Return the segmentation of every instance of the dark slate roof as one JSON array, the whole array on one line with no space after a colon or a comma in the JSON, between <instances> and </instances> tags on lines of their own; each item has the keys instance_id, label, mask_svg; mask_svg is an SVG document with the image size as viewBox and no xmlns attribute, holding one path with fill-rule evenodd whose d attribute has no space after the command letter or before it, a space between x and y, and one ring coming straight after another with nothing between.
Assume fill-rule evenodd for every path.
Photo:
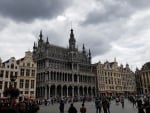
<instances>
[{"instance_id":1,"label":"dark slate roof","mask_svg":"<svg viewBox=\"0 0 150 113\"><path fill-rule=\"evenodd\" d=\"M142 66L142 69L150 69L150 62L148 62L146 63Z\"/></svg>"}]
</instances>

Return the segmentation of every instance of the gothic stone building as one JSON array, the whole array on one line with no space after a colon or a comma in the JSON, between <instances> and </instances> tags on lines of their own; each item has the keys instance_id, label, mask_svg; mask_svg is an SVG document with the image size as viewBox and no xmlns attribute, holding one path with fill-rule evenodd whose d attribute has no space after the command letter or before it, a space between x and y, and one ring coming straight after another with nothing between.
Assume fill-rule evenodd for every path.
<instances>
[{"instance_id":1,"label":"gothic stone building","mask_svg":"<svg viewBox=\"0 0 150 113\"><path fill-rule=\"evenodd\" d=\"M135 72L136 80L137 90L137 94L150 94L150 62L146 62L139 71L138 67Z\"/></svg>"},{"instance_id":2,"label":"gothic stone building","mask_svg":"<svg viewBox=\"0 0 150 113\"><path fill-rule=\"evenodd\" d=\"M95 96L96 92L96 78L94 73L93 72L93 67L91 63L91 54L90 49L88 53L86 51L84 45L83 46L83 50L81 51L80 52L76 46L76 41L74 36L73 29L71 29L70 37L69 42L69 47L65 48L50 44L48 40L44 41L43 39L42 30L39 35L40 39L38 40L38 44L34 43L33 50L33 57L34 59L37 63L37 80L36 93L37 97L41 98L60 97L64 97L85 96Z\"/></svg>"}]
</instances>

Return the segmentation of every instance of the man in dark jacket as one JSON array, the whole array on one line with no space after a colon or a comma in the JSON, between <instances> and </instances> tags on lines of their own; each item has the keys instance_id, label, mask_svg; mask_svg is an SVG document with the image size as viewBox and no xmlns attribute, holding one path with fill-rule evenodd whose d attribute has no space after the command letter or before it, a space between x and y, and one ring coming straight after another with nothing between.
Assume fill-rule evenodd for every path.
<instances>
[{"instance_id":1,"label":"man in dark jacket","mask_svg":"<svg viewBox=\"0 0 150 113\"><path fill-rule=\"evenodd\" d=\"M77 113L77 111L75 107L74 107L72 103L68 111L68 113Z\"/></svg>"},{"instance_id":2,"label":"man in dark jacket","mask_svg":"<svg viewBox=\"0 0 150 113\"><path fill-rule=\"evenodd\" d=\"M64 113L64 103L62 99L60 102L59 110L60 108L60 113Z\"/></svg>"}]
</instances>

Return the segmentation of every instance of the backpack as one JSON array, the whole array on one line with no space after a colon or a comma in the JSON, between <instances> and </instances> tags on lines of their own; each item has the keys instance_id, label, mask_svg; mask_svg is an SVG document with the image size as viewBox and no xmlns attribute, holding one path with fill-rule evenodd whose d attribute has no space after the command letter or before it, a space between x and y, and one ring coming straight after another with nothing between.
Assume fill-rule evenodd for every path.
<instances>
[{"instance_id":1,"label":"backpack","mask_svg":"<svg viewBox=\"0 0 150 113\"><path fill-rule=\"evenodd\" d=\"M102 107L102 101L99 102L99 107Z\"/></svg>"},{"instance_id":2,"label":"backpack","mask_svg":"<svg viewBox=\"0 0 150 113\"><path fill-rule=\"evenodd\" d=\"M86 113L86 108L82 107L81 109L80 107L80 112L82 113Z\"/></svg>"}]
</instances>

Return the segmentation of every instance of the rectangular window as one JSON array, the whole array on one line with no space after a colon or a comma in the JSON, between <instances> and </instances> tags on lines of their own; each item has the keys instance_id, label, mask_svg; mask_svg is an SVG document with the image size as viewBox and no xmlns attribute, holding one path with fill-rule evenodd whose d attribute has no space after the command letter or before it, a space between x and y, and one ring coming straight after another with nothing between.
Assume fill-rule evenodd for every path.
<instances>
[{"instance_id":1,"label":"rectangular window","mask_svg":"<svg viewBox=\"0 0 150 113\"><path fill-rule=\"evenodd\" d=\"M25 94L28 94L28 91L25 91Z\"/></svg>"},{"instance_id":2,"label":"rectangular window","mask_svg":"<svg viewBox=\"0 0 150 113\"><path fill-rule=\"evenodd\" d=\"M30 67L30 63L27 63L27 67Z\"/></svg>"},{"instance_id":3,"label":"rectangular window","mask_svg":"<svg viewBox=\"0 0 150 113\"><path fill-rule=\"evenodd\" d=\"M32 70L32 76L35 76L35 70Z\"/></svg>"},{"instance_id":4,"label":"rectangular window","mask_svg":"<svg viewBox=\"0 0 150 113\"><path fill-rule=\"evenodd\" d=\"M34 88L34 80L31 80L31 88Z\"/></svg>"},{"instance_id":5,"label":"rectangular window","mask_svg":"<svg viewBox=\"0 0 150 113\"><path fill-rule=\"evenodd\" d=\"M4 82L0 81L0 89L2 89L2 83Z\"/></svg>"},{"instance_id":6,"label":"rectangular window","mask_svg":"<svg viewBox=\"0 0 150 113\"><path fill-rule=\"evenodd\" d=\"M30 94L33 95L34 93L34 91L31 91Z\"/></svg>"},{"instance_id":7,"label":"rectangular window","mask_svg":"<svg viewBox=\"0 0 150 113\"><path fill-rule=\"evenodd\" d=\"M11 71L10 76L13 76L13 72L12 73Z\"/></svg>"},{"instance_id":8,"label":"rectangular window","mask_svg":"<svg viewBox=\"0 0 150 113\"><path fill-rule=\"evenodd\" d=\"M4 88L8 88L8 82L5 82L4 87Z\"/></svg>"},{"instance_id":9,"label":"rectangular window","mask_svg":"<svg viewBox=\"0 0 150 113\"><path fill-rule=\"evenodd\" d=\"M17 74L19 73L15 72L15 76L19 75Z\"/></svg>"},{"instance_id":10,"label":"rectangular window","mask_svg":"<svg viewBox=\"0 0 150 113\"><path fill-rule=\"evenodd\" d=\"M20 94L23 94L23 91L20 91Z\"/></svg>"},{"instance_id":11,"label":"rectangular window","mask_svg":"<svg viewBox=\"0 0 150 113\"><path fill-rule=\"evenodd\" d=\"M24 80L22 79L20 79L20 88L23 88Z\"/></svg>"},{"instance_id":12,"label":"rectangular window","mask_svg":"<svg viewBox=\"0 0 150 113\"><path fill-rule=\"evenodd\" d=\"M4 73L3 69L2 71L1 69L0 76L1 77L3 77Z\"/></svg>"},{"instance_id":13,"label":"rectangular window","mask_svg":"<svg viewBox=\"0 0 150 113\"><path fill-rule=\"evenodd\" d=\"M26 80L25 84L25 88L29 88L29 80Z\"/></svg>"},{"instance_id":14,"label":"rectangular window","mask_svg":"<svg viewBox=\"0 0 150 113\"><path fill-rule=\"evenodd\" d=\"M24 69L21 69L20 75L23 76L24 76Z\"/></svg>"},{"instance_id":15,"label":"rectangular window","mask_svg":"<svg viewBox=\"0 0 150 113\"><path fill-rule=\"evenodd\" d=\"M28 69L26 69L26 76L30 76L30 70Z\"/></svg>"},{"instance_id":16,"label":"rectangular window","mask_svg":"<svg viewBox=\"0 0 150 113\"><path fill-rule=\"evenodd\" d=\"M8 78L9 74L8 70L7 72L6 70L6 78Z\"/></svg>"}]
</instances>

